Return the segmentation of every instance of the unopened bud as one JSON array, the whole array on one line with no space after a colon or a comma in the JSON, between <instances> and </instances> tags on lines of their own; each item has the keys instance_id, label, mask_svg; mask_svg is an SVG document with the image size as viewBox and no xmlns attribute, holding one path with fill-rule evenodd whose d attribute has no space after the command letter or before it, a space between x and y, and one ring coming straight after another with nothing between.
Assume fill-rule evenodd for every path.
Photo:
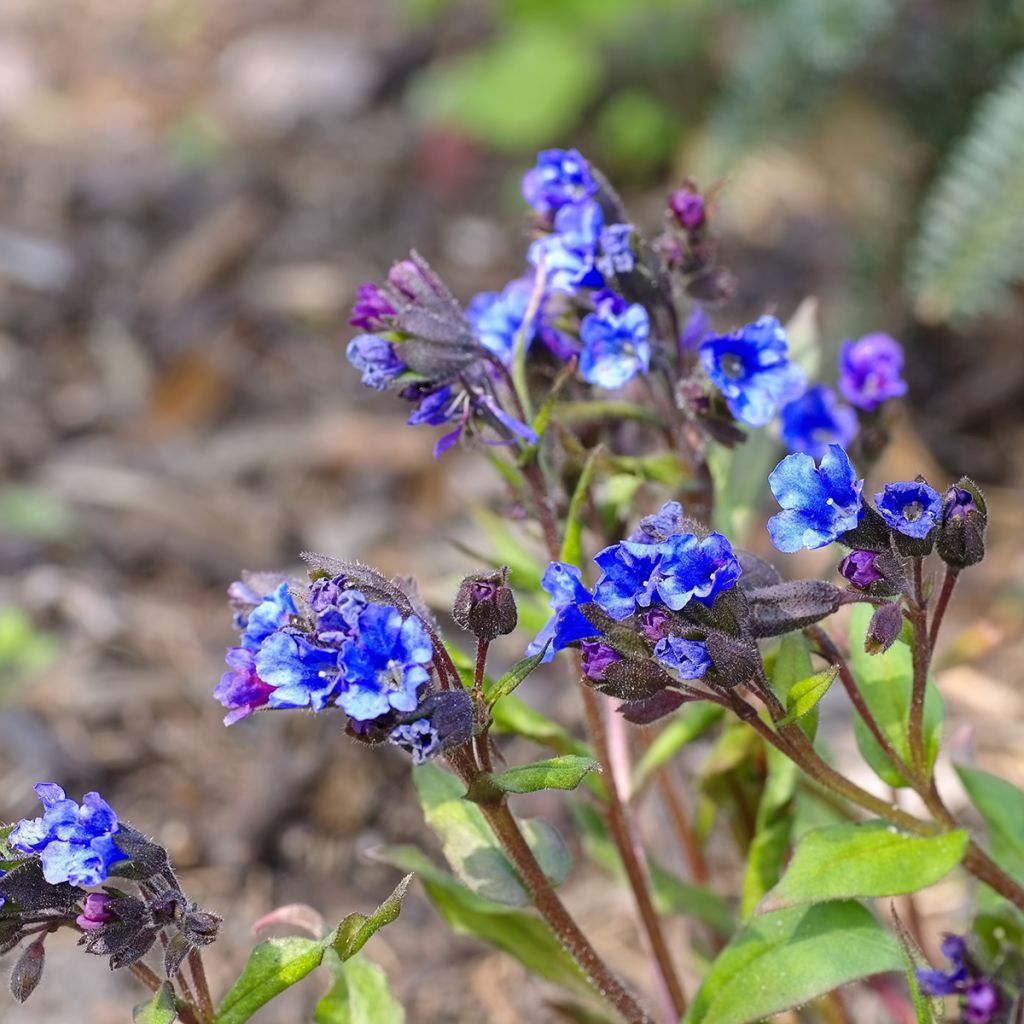
<instances>
[{"instance_id":1,"label":"unopened bud","mask_svg":"<svg viewBox=\"0 0 1024 1024\"><path fill-rule=\"evenodd\" d=\"M495 573L468 575L461 583L452 611L453 617L458 624L481 640L489 641L498 636L510 633L516 628L518 617L514 595L507 584L508 568L504 567Z\"/></svg>"},{"instance_id":2,"label":"unopened bud","mask_svg":"<svg viewBox=\"0 0 1024 1024\"><path fill-rule=\"evenodd\" d=\"M76 918L76 923L84 930L95 930L101 928L106 924L118 918L111 908L113 901L109 895L98 893L90 893L85 899L83 913Z\"/></svg>"},{"instance_id":3,"label":"unopened bud","mask_svg":"<svg viewBox=\"0 0 1024 1024\"><path fill-rule=\"evenodd\" d=\"M675 684L673 678L658 665L655 661L629 658L616 661L607 665L602 674L601 679L593 684L594 688L607 695L629 702L644 700Z\"/></svg>"},{"instance_id":4,"label":"unopened bud","mask_svg":"<svg viewBox=\"0 0 1024 1024\"><path fill-rule=\"evenodd\" d=\"M45 964L45 949L42 937L33 942L25 949L12 970L10 977L10 988L13 998L19 1003L24 1003L39 984Z\"/></svg>"},{"instance_id":5,"label":"unopened bud","mask_svg":"<svg viewBox=\"0 0 1024 1024\"><path fill-rule=\"evenodd\" d=\"M870 621L865 640L865 651L871 655L875 655L886 652L900 635L903 625L903 614L901 605L897 602L883 604L877 607Z\"/></svg>"},{"instance_id":6,"label":"unopened bud","mask_svg":"<svg viewBox=\"0 0 1024 1024\"><path fill-rule=\"evenodd\" d=\"M825 581L791 581L752 590L747 595L749 606L749 624L752 637L757 638L777 636L812 625L837 611L840 606L849 602L851 595Z\"/></svg>"},{"instance_id":7,"label":"unopened bud","mask_svg":"<svg viewBox=\"0 0 1024 1024\"><path fill-rule=\"evenodd\" d=\"M949 565L959 570L981 562L985 552L984 536L987 524L987 507L980 489L965 476L955 485L949 488L943 496L936 547L939 555Z\"/></svg>"},{"instance_id":8,"label":"unopened bud","mask_svg":"<svg viewBox=\"0 0 1024 1024\"><path fill-rule=\"evenodd\" d=\"M682 187L671 194L668 203L669 210L677 224L686 231L693 231L703 226L707 220L706 202L692 181L687 181Z\"/></svg>"},{"instance_id":9,"label":"unopened bud","mask_svg":"<svg viewBox=\"0 0 1024 1024\"><path fill-rule=\"evenodd\" d=\"M608 668L614 663L622 660L622 656L609 645L601 641L591 640L583 640L580 645L581 655L581 667L584 675L593 682L599 682L603 679Z\"/></svg>"},{"instance_id":10,"label":"unopened bud","mask_svg":"<svg viewBox=\"0 0 1024 1024\"><path fill-rule=\"evenodd\" d=\"M703 677L708 681L728 688L746 683L756 677L760 663L760 655L755 644L746 641L719 631L709 631L704 642L714 668Z\"/></svg>"},{"instance_id":11,"label":"unopened bud","mask_svg":"<svg viewBox=\"0 0 1024 1024\"><path fill-rule=\"evenodd\" d=\"M854 550L844 558L838 569L840 575L849 582L853 588L879 596L892 596L900 592L905 581L905 575L901 562L889 551L877 552L865 550Z\"/></svg>"}]
</instances>

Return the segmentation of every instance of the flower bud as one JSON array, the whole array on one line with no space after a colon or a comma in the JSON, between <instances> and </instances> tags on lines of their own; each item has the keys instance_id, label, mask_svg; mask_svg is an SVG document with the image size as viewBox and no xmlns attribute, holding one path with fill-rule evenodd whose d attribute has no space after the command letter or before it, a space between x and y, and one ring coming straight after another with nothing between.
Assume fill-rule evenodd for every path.
<instances>
[{"instance_id":1,"label":"flower bud","mask_svg":"<svg viewBox=\"0 0 1024 1024\"><path fill-rule=\"evenodd\" d=\"M675 681L655 661L629 658L612 662L605 667L601 679L593 684L594 688L607 695L629 702L644 700L673 685Z\"/></svg>"},{"instance_id":2,"label":"flower bud","mask_svg":"<svg viewBox=\"0 0 1024 1024\"><path fill-rule=\"evenodd\" d=\"M458 624L481 640L489 641L498 636L510 633L516 628L518 618L514 595L507 584L508 568L504 567L495 573L469 575L462 581L452 609L453 617Z\"/></svg>"},{"instance_id":3,"label":"flower bud","mask_svg":"<svg viewBox=\"0 0 1024 1024\"><path fill-rule=\"evenodd\" d=\"M752 590L747 595L749 606L749 625L752 637L757 638L776 636L812 625L837 611L840 606L850 601L852 595L824 581L791 581Z\"/></svg>"},{"instance_id":4,"label":"flower bud","mask_svg":"<svg viewBox=\"0 0 1024 1024\"><path fill-rule=\"evenodd\" d=\"M622 656L609 645L603 642L594 640L583 640L580 645L581 653L581 665L583 673L588 679L594 682L599 682L603 680L607 669L614 663L622 660Z\"/></svg>"},{"instance_id":5,"label":"flower bud","mask_svg":"<svg viewBox=\"0 0 1024 1024\"><path fill-rule=\"evenodd\" d=\"M686 231L693 231L703 226L707 220L706 202L693 183L688 181L684 186L671 194L668 204L670 210L677 224Z\"/></svg>"},{"instance_id":6,"label":"flower bud","mask_svg":"<svg viewBox=\"0 0 1024 1024\"><path fill-rule=\"evenodd\" d=\"M685 704L698 698L673 690L666 689L658 692L650 697L638 700L621 702L615 709L626 721L636 725L649 725Z\"/></svg>"},{"instance_id":7,"label":"flower bud","mask_svg":"<svg viewBox=\"0 0 1024 1024\"><path fill-rule=\"evenodd\" d=\"M851 587L878 596L893 596L901 591L906 581L902 563L889 551L877 552L859 549L853 551L844 558L838 569L840 575L850 583Z\"/></svg>"},{"instance_id":8,"label":"flower bud","mask_svg":"<svg viewBox=\"0 0 1024 1024\"><path fill-rule=\"evenodd\" d=\"M865 649L868 654L873 655L883 653L889 649L899 636L902 630L903 622L903 614L901 605L897 602L883 604L877 607L870 621L865 640Z\"/></svg>"},{"instance_id":9,"label":"flower bud","mask_svg":"<svg viewBox=\"0 0 1024 1024\"><path fill-rule=\"evenodd\" d=\"M728 688L746 683L756 677L760 663L760 654L755 644L719 631L709 631L704 641L713 666L704 676L707 682Z\"/></svg>"},{"instance_id":10,"label":"flower bud","mask_svg":"<svg viewBox=\"0 0 1024 1024\"><path fill-rule=\"evenodd\" d=\"M972 481L965 477L946 491L942 498L937 545L938 555L950 566L961 569L981 562L985 552L984 537L987 524L987 508L982 493Z\"/></svg>"},{"instance_id":11,"label":"flower bud","mask_svg":"<svg viewBox=\"0 0 1024 1024\"><path fill-rule=\"evenodd\" d=\"M111 908L113 901L109 895L98 893L90 893L85 899L83 911L76 919L76 923L84 930L95 930L101 928L106 924L118 918Z\"/></svg>"},{"instance_id":12,"label":"flower bud","mask_svg":"<svg viewBox=\"0 0 1024 1024\"><path fill-rule=\"evenodd\" d=\"M25 949L12 970L10 977L10 988L13 998L19 1003L24 1003L35 989L41 979L45 963L45 949L42 937L33 942Z\"/></svg>"}]
</instances>

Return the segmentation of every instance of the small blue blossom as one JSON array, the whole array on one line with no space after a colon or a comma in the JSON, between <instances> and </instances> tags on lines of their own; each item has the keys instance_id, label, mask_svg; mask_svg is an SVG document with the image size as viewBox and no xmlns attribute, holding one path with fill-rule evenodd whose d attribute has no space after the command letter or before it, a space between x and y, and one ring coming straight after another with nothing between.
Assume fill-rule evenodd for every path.
<instances>
[{"instance_id":1,"label":"small blue blossom","mask_svg":"<svg viewBox=\"0 0 1024 1024\"><path fill-rule=\"evenodd\" d=\"M110 806L95 792L86 793L81 805L67 798L63 789L54 783L41 783L35 786L35 792L43 804L44 812L40 818L20 820L7 840L11 848L22 853L39 854L44 878L52 885L68 882L73 885L91 886L100 884L107 879L111 866L127 858L114 842L113 837L119 830L119 821Z\"/></svg>"},{"instance_id":2,"label":"small blue blossom","mask_svg":"<svg viewBox=\"0 0 1024 1024\"><path fill-rule=\"evenodd\" d=\"M522 183L523 197L534 209L543 214L552 213L569 204L575 204L587 199L595 193L598 187L590 172L587 162L577 150L550 149L539 153L536 166L525 174Z\"/></svg>"},{"instance_id":3,"label":"small blue blossom","mask_svg":"<svg viewBox=\"0 0 1024 1024\"><path fill-rule=\"evenodd\" d=\"M609 277L631 273L636 264L636 256L632 247L633 225L620 223L606 226L601 232L600 239L598 265L602 274Z\"/></svg>"},{"instance_id":4,"label":"small blue blossom","mask_svg":"<svg viewBox=\"0 0 1024 1024\"><path fill-rule=\"evenodd\" d=\"M581 375L587 382L609 389L621 387L638 373L647 373L650 364L649 319L647 311L639 304L627 305L624 299L610 291L601 291L595 298L597 308L583 319L580 332L583 345L579 365Z\"/></svg>"},{"instance_id":5,"label":"small blue blossom","mask_svg":"<svg viewBox=\"0 0 1024 1024\"><path fill-rule=\"evenodd\" d=\"M388 738L391 743L403 749L411 755L414 765L419 765L436 756L441 751L441 741L437 730L428 719L423 718L410 723L397 726L389 733Z\"/></svg>"},{"instance_id":6,"label":"small blue blossom","mask_svg":"<svg viewBox=\"0 0 1024 1024\"><path fill-rule=\"evenodd\" d=\"M648 607L655 598L659 579L658 571L662 555L662 545L623 541L599 551L594 560L603 571L595 586L594 601L611 617L620 621L635 613L637 606Z\"/></svg>"},{"instance_id":7,"label":"small blue blossom","mask_svg":"<svg viewBox=\"0 0 1024 1024\"><path fill-rule=\"evenodd\" d=\"M269 706L275 708L295 708L309 706L315 711L321 711L336 693L339 685L337 651L316 646L297 630L286 629L276 632L265 640L255 655L254 663L259 678L274 688L267 698Z\"/></svg>"},{"instance_id":8,"label":"small blue blossom","mask_svg":"<svg viewBox=\"0 0 1024 1024\"><path fill-rule=\"evenodd\" d=\"M788 339L778 320L771 316L763 316L757 321L729 334L711 336L700 345L699 354L710 379L723 395L730 410L737 419L754 427L765 426L781 406L799 395L807 384L802 369L788 360Z\"/></svg>"},{"instance_id":9,"label":"small blue blossom","mask_svg":"<svg viewBox=\"0 0 1024 1024\"><path fill-rule=\"evenodd\" d=\"M541 581L544 589L551 597L550 605L553 615L526 651L528 656L535 656L547 647L543 662L549 662L556 652L576 641L601 635L601 631L591 624L580 610L578 606L592 603L594 598L581 582L581 571L575 566L560 562L551 562L545 571Z\"/></svg>"},{"instance_id":10,"label":"small blue blossom","mask_svg":"<svg viewBox=\"0 0 1024 1024\"><path fill-rule=\"evenodd\" d=\"M278 629L290 622L292 616L298 614L287 582L282 582L275 590L263 597L262 601L249 613L241 640L241 646L252 651L258 650L263 641Z\"/></svg>"},{"instance_id":11,"label":"small blue blossom","mask_svg":"<svg viewBox=\"0 0 1024 1024\"><path fill-rule=\"evenodd\" d=\"M392 381L408 368L398 355L394 344L374 334L363 334L357 336L350 341L346 349L346 355L350 363L362 373L362 384L377 390L385 390Z\"/></svg>"},{"instance_id":12,"label":"small blue blossom","mask_svg":"<svg viewBox=\"0 0 1024 1024\"><path fill-rule=\"evenodd\" d=\"M839 445L830 445L817 468L811 456L802 453L789 455L778 464L768 478L772 492L783 511L770 518L767 526L773 545L782 552L793 552L802 548L815 549L833 542L842 534L855 528L863 513L862 492L864 480L859 480L846 452Z\"/></svg>"},{"instance_id":13,"label":"small blue blossom","mask_svg":"<svg viewBox=\"0 0 1024 1024\"><path fill-rule=\"evenodd\" d=\"M903 535L919 539L927 537L938 523L941 510L941 498L937 491L924 482L913 481L887 484L882 492L874 496L878 510L889 527Z\"/></svg>"},{"instance_id":14,"label":"small blue blossom","mask_svg":"<svg viewBox=\"0 0 1024 1024\"><path fill-rule=\"evenodd\" d=\"M899 343L885 333L877 332L863 336L857 342L847 341L842 348L839 361L839 388L846 399L853 405L865 411L872 411L887 400L904 395L908 386L901 376L904 359L903 350Z\"/></svg>"},{"instance_id":15,"label":"small blue blossom","mask_svg":"<svg viewBox=\"0 0 1024 1024\"><path fill-rule=\"evenodd\" d=\"M849 407L839 404L835 392L827 386L816 385L783 407L780 418L782 439L791 453L803 452L818 460L824 455L828 445L834 443L846 448L858 433L858 423L856 413Z\"/></svg>"},{"instance_id":16,"label":"small blue blossom","mask_svg":"<svg viewBox=\"0 0 1024 1024\"><path fill-rule=\"evenodd\" d=\"M678 673L682 679L692 680L701 678L712 665L706 646L702 641L690 641L674 635L659 640L654 649L655 658Z\"/></svg>"},{"instance_id":17,"label":"small blue blossom","mask_svg":"<svg viewBox=\"0 0 1024 1024\"><path fill-rule=\"evenodd\" d=\"M572 293L581 287L594 288L603 286L603 276L596 265L599 241L603 225L603 214L599 205L592 200L577 205L565 206L555 215L554 232L533 242L528 251L529 262L536 268L543 264L548 285L551 289Z\"/></svg>"},{"instance_id":18,"label":"small blue blossom","mask_svg":"<svg viewBox=\"0 0 1024 1024\"><path fill-rule=\"evenodd\" d=\"M228 648L225 659L230 671L224 673L213 695L229 712L224 719L224 725L231 725L251 715L255 709L266 705L274 688L260 678L255 667L255 656L253 651L244 647Z\"/></svg>"},{"instance_id":19,"label":"small blue blossom","mask_svg":"<svg viewBox=\"0 0 1024 1024\"><path fill-rule=\"evenodd\" d=\"M941 946L942 953L950 962L950 970L944 971L935 969L915 968L917 982L923 995L932 998L942 998L955 995L962 996L963 1020L966 1024L990 1024L999 1009L1000 1001L999 991L990 980L978 974L968 959L966 943L962 937L955 935L946 935Z\"/></svg>"},{"instance_id":20,"label":"small blue blossom","mask_svg":"<svg viewBox=\"0 0 1024 1024\"><path fill-rule=\"evenodd\" d=\"M678 533L682 532L683 508L678 501L669 501L662 506L657 513L643 517L638 525L627 539L631 542L643 544L655 544L661 542Z\"/></svg>"},{"instance_id":21,"label":"small blue blossom","mask_svg":"<svg viewBox=\"0 0 1024 1024\"><path fill-rule=\"evenodd\" d=\"M511 364L515 351L516 339L522 328L529 307L533 284L530 279L520 279L510 282L501 293L491 292L478 294L469 304L466 311L467 318L473 326L482 345L492 352L507 366ZM529 346L533 334L532 330L524 343Z\"/></svg>"},{"instance_id":22,"label":"small blue blossom","mask_svg":"<svg viewBox=\"0 0 1024 1024\"><path fill-rule=\"evenodd\" d=\"M342 644L338 657L342 683L336 702L354 719L367 722L393 710L409 712L416 708L419 688L431 678L428 669L434 655L432 643L421 620L414 615L403 617L398 608L370 603L358 616L358 635Z\"/></svg>"}]
</instances>

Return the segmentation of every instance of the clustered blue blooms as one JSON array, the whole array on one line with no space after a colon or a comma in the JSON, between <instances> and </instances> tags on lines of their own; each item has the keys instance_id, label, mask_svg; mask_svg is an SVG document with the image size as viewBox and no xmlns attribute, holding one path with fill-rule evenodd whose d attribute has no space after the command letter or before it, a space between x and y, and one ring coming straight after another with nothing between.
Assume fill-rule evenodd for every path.
<instances>
[{"instance_id":1,"label":"clustered blue blooms","mask_svg":"<svg viewBox=\"0 0 1024 1024\"><path fill-rule=\"evenodd\" d=\"M604 634L586 615L588 605L619 623L637 614L637 631L656 643L653 656L686 679L699 679L712 665L704 642L666 634L672 612L679 612L692 601L711 607L719 596L733 587L741 576L742 569L727 538L715 531L702 538L686 530L681 505L669 501L655 514L644 519L629 539L607 547L593 559L602 571L592 593L581 583L581 569L563 562L551 562L541 582L551 598L552 617L526 651L532 655L545 651L545 661L562 649L581 641L584 672L590 679L599 680L610 665L622 658L609 644L596 639Z\"/></svg>"},{"instance_id":2,"label":"clustered blue blooms","mask_svg":"<svg viewBox=\"0 0 1024 1024\"><path fill-rule=\"evenodd\" d=\"M858 423L856 413L850 408L840 404L834 391L825 385L816 385L809 388L800 396L784 406L780 414L781 436L788 450L793 453L805 453L817 460L823 456L829 444L837 444L844 448L848 447L858 433Z\"/></svg>"},{"instance_id":3,"label":"clustered blue blooms","mask_svg":"<svg viewBox=\"0 0 1024 1024\"><path fill-rule=\"evenodd\" d=\"M588 382L610 389L620 387L639 373L647 373L650 364L649 317L644 307L638 304L628 304L620 295L605 289L594 295L595 311L586 315L581 323L580 336L583 343L579 364L581 376Z\"/></svg>"},{"instance_id":4,"label":"clustered blue blooms","mask_svg":"<svg viewBox=\"0 0 1024 1024\"><path fill-rule=\"evenodd\" d=\"M236 606L235 624L243 630L241 646L227 650L229 668L214 693L229 711L224 724L232 724L261 707L277 709L311 707L315 712L338 706L349 716L354 733L363 734L372 729L383 730L391 741L411 751L418 762L440 750L443 738L430 723L416 716L429 692L434 652L433 643L422 620L391 605L370 600L342 575L318 577L303 593L301 613L288 583L282 580L262 596L248 583L235 583L229 592Z\"/></svg>"},{"instance_id":5,"label":"clustered blue blooms","mask_svg":"<svg viewBox=\"0 0 1024 1024\"><path fill-rule=\"evenodd\" d=\"M882 492L875 495L876 506L889 527L905 536L917 539L925 539L938 524L942 502L938 492L922 481L888 483Z\"/></svg>"},{"instance_id":6,"label":"clustered blue blooms","mask_svg":"<svg viewBox=\"0 0 1024 1024\"><path fill-rule=\"evenodd\" d=\"M21 819L7 838L11 849L22 853L39 855L44 879L52 885L63 883L85 886L99 885L106 880L112 865L128 858L113 840L120 827L116 814L97 792L86 793L80 805L67 797L63 789L54 783L39 783L34 788L44 808L43 816L33 819Z\"/></svg>"},{"instance_id":7,"label":"clustered blue blooms","mask_svg":"<svg viewBox=\"0 0 1024 1024\"><path fill-rule=\"evenodd\" d=\"M998 990L992 981L980 974L970 960L964 938L957 935L947 935L942 942L941 953L952 963L948 971L920 968L915 968L916 978L922 993L929 997L939 998L956 995L961 997L964 1021L968 1024L991 1024L999 1009L1000 999Z\"/></svg>"}]
</instances>

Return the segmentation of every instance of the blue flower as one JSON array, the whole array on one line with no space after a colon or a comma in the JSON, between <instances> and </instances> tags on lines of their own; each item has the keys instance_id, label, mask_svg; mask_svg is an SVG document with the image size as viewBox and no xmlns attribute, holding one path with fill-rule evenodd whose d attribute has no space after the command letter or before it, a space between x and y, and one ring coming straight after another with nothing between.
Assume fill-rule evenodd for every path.
<instances>
[{"instance_id":1,"label":"blue flower","mask_svg":"<svg viewBox=\"0 0 1024 1024\"><path fill-rule=\"evenodd\" d=\"M674 635L660 640L654 648L654 656L665 665L677 671L682 679L692 680L701 678L712 665L706 646L702 641L690 641Z\"/></svg>"},{"instance_id":2,"label":"blue flower","mask_svg":"<svg viewBox=\"0 0 1024 1024\"><path fill-rule=\"evenodd\" d=\"M603 276L596 265L598 245L603 225L603 215L600 207L596 202L589 200L578 205L565 206L555 215L554 232L531 243L528 253L529 262L536 268L543 263L548 285L552 289L572 293L582 287L595 288L603 285Z\"/></svg>"},{"instance_id":3,"label":"blue flower","mask_svg":"<svg viewBox=\"0 0 1024 1024\"><path fill-rule=\"evenodd\" d=\"M594 194L598 187L590 172L588 164L581 154L574 149L569 150L551 149L539 153L536 166L524 175L522 187L524 197L529 204L542 214L552 213L567 205L581 202Z\"/></svg>"},{"instance_id":4,"label":"blue flower","mask_svg":"<svg viewBox=\"0 0 1024 1024\"><path fill-rule=\"evenodd\" d=\"M44 815L35 819L21 819L10 834L8 841L11 848L22 853L39 853L44 877L51 884L67 883L85 886L98 885L105 881L113 864L128 859L111 838L119 831L118 819L108 804L95 792L86 793L81 805L67 798L63 789L54 783L39 783L34 790L44 806Z\"/></svg>"},{"instance_id":5,"label":"blue flower","mask_svg":"<svg viewBox=\"0 0 1024 1024\"><path fill-rule=\"evenodd\" d=\"M281 627L288 624L292 616L298 614L287 582L282 582L275 590L264 596L261 602L249 613L241 640L242 647L253 651L258 650L264 640Z\"/></svg>"},{"instance_id":6,"label":"blue flower","mask_svg":"<svg viewBox=\"0 0 1024 1024\"><path fill-rule=\"evenodd\" d=\"M611 276L631 273L636 264L636 257L632 247L633 225L620 223L607 226L602 230L600 237L600 256L598 260L599 269L606 276Z\"/></svg>"},{"instance_id":7,"label":"blue flower","mask_svg":"<svg viewBox=\"0 0 1024 1024\"><path fill-rule=\"evenodd\" d=\"M350 363L362 373L362 384L377 390L385 390L390 382L408 368L398 355L395 346L383 338L373 334L363 334L357 336L350 341L346 349L346 355Z\"/></svg>"},{"instance_id":8,"label":"blue flower","mask_svg":"<svg viewBox=\"0 0 1024 1024\"><path fill-rule=\"evenodd\" d=\"M530 279L518 279L508 284L501 293L490 292L477 294L467 307L466 316L475 329L481 344L496 355L506 365L510 365L513 359L517 337L522 328L528 310L533 284ZM523 343L528 346L533 336L532 330Z\"/></svg>"},{"instance_id":9,"label":"blue flower","mask_svg":"<svg viewBox=\"0 0 1024 1024\"><path fill-rule=\"evenodd\" d=\"M870 412L889 399L901 396L907 392L907 384L901 377L904 359L902 346L887 334L878 332L863 336L857 342L845 341L840 354L839 367L839 388L846 399L860 409Z\"/></svg>"},{"instance_id":10,"label":"blue flower","mask_svg":"<svg viewBox=\"0 0 1024 1024\"><path fill-rule=\"evenodd\" d=\"M224 719L224 725L230 725L252 714L255 709L266 705L274 688L260 678L255 667L255 657L253 651L244 647L233 647L228 649L225 659L230 671L224 673L214 692L214 696L229 712Z\"/></svg>"},{"instance_id":11,"label":"blue flower","mask_svg":"<svg viewBox=\"0 0 1024 1024\"><path fill-rule=\"evenodd\" d=\"M802 370L788 359L788 342L785 332L775 317L763 316L755 322L727 335L713 335L700 345L699 354L710 379L722 393L730 410L737 419L752 426L759 427L768 423L781 405L799 395L807 384Z\"/></svg>"},{"instance_id":12,"label":"blue flower","mask_svg":"<svg viewBox=\"0 0 1024 1024\"><path fill-rule=\"evenodd\" d=\"M441 741L437 729L425 717L408 724L400 725L391 730L388 736L390 742L408 752L412 757L414 765L419 765L438 754L441 749Z\"/></svg>"},{"instance_id":13,"label":"blue flower","mask_svg":"<svg viewBox=\"0 0 1024 1024\"><path fill-rule=\"evenodd\" d=\"M922 994L931 998L942 998L954 995L962 995L963 1021L967 1024L990 1024L999 1009L1000 999L999 991L990 980L978 974L968 959L966 943L962 937L955 935L946 935L941 946L942 953L950 962L950 969L946 971L933 969L915 968L915 975Z\"/></svg>"},{"instance_id":14,"label":"blue flower","mask_svg":"<svg viewBox=\"0 0 1024 1024\"><path fill-rule=\"evenodd\" d=\"M789 455L778 464L768 478L772 492L783 511L769 519L767 526L773 545L782 552L793 552L803 548L812 549L822 547L834 541L842 534L855 528L863 513L862 494L863 480L857 480L855 471L845 451L839 445L830 445L817 468L811 456L802 453Z\"/></svg>"},{"instance_id":15,"label":"blue flower","mask_svg":"<svg viewBox=\"0 0 1024 1024\"><path fill-rule=\"evenodd\" d=\"M729 542L723 535L713 532L702 541L690 533L676 534L657 544L624 541L603 550L594 558L603 571L595 589L595 600L610 616L620 621L634 613L638 607L646 608L656 601L675 611L681 610L692 598L710 606L720 593L733 586L741 574L741 569Z\"/></svg>"},{"instance_id":16,"label":"blue flower","mask_svg":"<svg viewBox=\"0 0 1024 1024\"><path fill-rule=\"evenodd\" d=\"M360 285L357 291L357 297L349 323L350 325L370 332L389 329L396 314L394 306L384 295L378 285L368 282Z\"/></svg>"},{"instance_id":17,"label":"blue flower","mask_svg":"<svg viewBox=\"0 0 1024 1024\"><path fill-rule=\"evenodd\" d=\"M281 630L266 639L255 654L255 668L260 679L274 688L268 699L269 706L276 708L293 708L309 706L318 712L326 707L330 698L336 694L339 684L337 651L323 648L313 644L301 633L295 630Z\"/></svg>"},{"instance_id":18,"label":"blue flower","mask_svg":"<svg viewBox=\"0 0 1024 1024\"><path fill-rule=\"evenodd\" d=\"M639 372L647 373L650 364L649 319L646 309L638 304L627 305L624 299L609 291L601 291L596 297L596 310L584 317L581 327L582 350L579 365L581 375L587 382L607 388L619 388Z\"/></svg>"},{"instance_id":19,"label":"blue flower","mask_svg":"<svg viewBox=\"0 0 1024 1024\"><path fill-rule=\"evenodd\" d=\"M666 606L677 611L693 599L710 606L720 593L731 588L741 576L742 570L728 539L720 533L712 532L702 540L688 533L674 535L658 547L663 551L658 570L657 593Z\"/></svg>"},{"instance_id":20,"label":"blue flower","mask_svg":"<svg viewBox=\"0 0 1024 1024\"><path fill-rule=\"evenodd\" d=\"M542 586L551 597L550 606L554 613L539 634L526 650L527 656L533 656L541 652L548 645L543 661L549 662L556 652L577 641L601 635L601 631L591 624L578 606L592 603L594 598L581 582L581 572L576 566L560 562L551 562L542 577Z\"/></svg>"},{"instance_id":21,"label":"blue flower","mask_svg":"<svg viewBox=\"0 0 1024 1024\"><path fill-rule=\"evenodd\" d=\"M398 608L370 603L358 616L358 635L342 644L338 657L338 664L342 671L342 684L336 702L353 718L363 721L374 719L394 710L409 712L416 708L419 688L431 678L428 668L434 656L433 645L420 619L413 614L404 618Z\"/></svg>"},{"instance_id":22,"label":"blue flower","mask_svg":"<svg viewBox=\"0 0 1024 1024\"><path fill-rule=\"evenodd\" d=\"M858 422L855 412L847 406L840 405L833 390L825 385L818 385L808 389L804 394L785 405L781 413L781 435L789 451L794 453L803 452L818 460L824 455L828 445L834 443L846 448L858 433Z\"/></svg>"},{"instance_id":23,"label":"blue flower","mask_svg":"<svg viewBox=\"0 0 1024 1024\"><path fill-rule=\"evenodd\" d=\"M652 544L661 542L673 535L682 532L683 509L680 503L675 501L670 501L665 503L657 513L643 517L634 531L627 539L633 543Z\"/></svg>"},{"instance_id":24,"label":"blue flower","mask_svg":"<svg viewBox=\"0 0 1024 1024\"><path fill-rule=\"evenodd\" d=\"M906 536L919 539L927 537L937 524L941 510L941 498L937 491L922 481L888 483L882 492L874 496L878 510L889 527Z\"/></svg>"}]
</instances>

